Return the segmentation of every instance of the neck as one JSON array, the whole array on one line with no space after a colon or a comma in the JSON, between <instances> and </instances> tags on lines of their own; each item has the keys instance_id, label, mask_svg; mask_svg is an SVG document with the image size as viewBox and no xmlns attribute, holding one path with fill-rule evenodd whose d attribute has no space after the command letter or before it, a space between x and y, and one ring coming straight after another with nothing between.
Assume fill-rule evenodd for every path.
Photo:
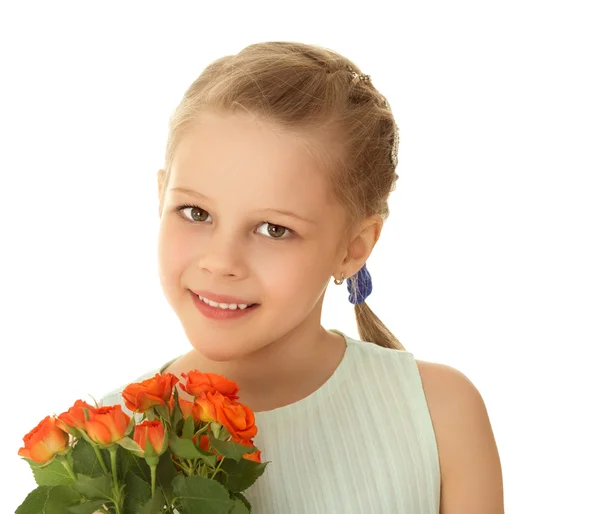
<instances>
[{"instance_id":1,"label":"neck","mask_svg":"<svg viewBox=\"0 0 600 514\"><path fill-rule=\"evenodd\" d=\"M323 384L331 375L343 357L346 345L342 337L326 330L319 323L319 316L314 320L309 318L284 337L274 341L257 351L234 361L218 362L207 360L194 349L165 371L177 374L193 369L222 375L238 383L240 401L256 412L267 410L291 403L307 396Z\"/></svg>"}]
</instances>

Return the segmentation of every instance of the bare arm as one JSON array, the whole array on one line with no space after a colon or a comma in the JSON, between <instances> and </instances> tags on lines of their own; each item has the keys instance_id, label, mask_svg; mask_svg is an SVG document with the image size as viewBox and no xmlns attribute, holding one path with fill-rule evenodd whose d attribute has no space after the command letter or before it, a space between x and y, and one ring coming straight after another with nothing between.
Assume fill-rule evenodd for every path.
<instances>
[{"instance_id":1,"label":"bare arm","mask_svg":"<svg viewBox=\"0 0 600 514\"><path fill-rule=\"evenodd\" d=\"M502 473L499 455L486 407L480 393L468 378L459 371L451 367L440 364L417 361L435 429L440 458L441 476L441 489L440 514L504 514Z\"/></svg>"}]
</instances>

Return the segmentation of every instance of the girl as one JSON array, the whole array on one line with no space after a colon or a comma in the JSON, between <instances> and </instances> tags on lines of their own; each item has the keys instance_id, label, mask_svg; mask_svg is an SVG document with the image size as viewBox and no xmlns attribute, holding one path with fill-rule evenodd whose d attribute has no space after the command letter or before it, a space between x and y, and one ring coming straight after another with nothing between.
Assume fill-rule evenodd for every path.
<instances>
[{"instance_id":1,"label":"girl","mask_svg":"<svg viewBox=\"0 0 600 514\"><path fill-rule=\"evenodd\" d=\"M264 475L245 493L258 514L404 513L409 514L490 514L503 512L500 462L486 410L478 391L463 374L447 366L416 360L364 303L373 286L365 264L378 239L388 211L387 199L396 182L398 131L386 100L351 61L332 51L304 44L276 42L251 45L236 55L223 57L210 64L186 92L171 118L164 168L158 174L160 228L159 239L159 274L166 298L178 316L193 348L187 353L137 379L149 378L159 371L179 375L193 369L224 375L240 385L240 401L254 411L259 432L253 441L269 464ZM338 286L346 281L363 342L320 326L323 297L332 276ZM102 399L103 404L123 404L119 389Z\"/></svg>"}]
</instances>

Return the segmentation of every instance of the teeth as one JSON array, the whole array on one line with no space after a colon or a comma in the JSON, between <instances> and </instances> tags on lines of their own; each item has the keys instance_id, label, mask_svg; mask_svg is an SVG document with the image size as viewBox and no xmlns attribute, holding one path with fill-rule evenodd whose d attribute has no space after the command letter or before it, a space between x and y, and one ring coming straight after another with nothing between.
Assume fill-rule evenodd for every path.
<instances>
[{"instance_id":1,"label":"teeth","mask_svg":"<svg viewBox=\"0 0 600 514\"><path fill-rule=\"evenodd\" d=\"M235 304L219 303L199 296L199 299L210 306L220 308L226 310L234 310L238 309L243 310L249 306L246 304Z\"/></svg>"}]
</instances>

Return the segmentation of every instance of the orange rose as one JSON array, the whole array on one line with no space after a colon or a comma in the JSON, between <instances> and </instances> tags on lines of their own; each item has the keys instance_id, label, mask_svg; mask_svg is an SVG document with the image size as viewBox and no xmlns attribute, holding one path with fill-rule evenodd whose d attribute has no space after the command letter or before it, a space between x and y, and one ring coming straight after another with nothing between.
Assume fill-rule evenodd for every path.
<instances>
[{"instance_id":1,"label":"orange rose","mask_svg":"<svg viewBox=\"0 0 600 514\"><path fill-rule=\"evenodd\" d=\"M66 432L68 432L68 428L75 429L85 430L85 424L86 418L84 409L87 409L90 415L96 408L81 400L77 400L73 406L68 411L61 414L58 417L57 423L60 428Z\"/></svg>"},{"instance_id":2,"label":"orange rose","mask_svg":"<svg viewBox=\"0 0 600 514\"><path fill-rule=\"evenodd\" d=\"M216 406L221 402L224 397L219 393L206 393L196 399L194 403L194 414L199 421L208 422L212 422L217 421L217 411Z\"/></svg>"},{"instance_id":3,"label":"orange rose","mask_svg":"<svg viewBox=\"0 0 600 514\"><path fill-rule=\"evenodd\" d=\"M57 426L57 419L54 417L47 416L32 430L23 438L24 447L19 449L18 454L20 456L34 461L40 464L44 464L52 459L54 455L65 450L68 446L69 440L69 434Z\"/></svg>"},{"instance_id":4,"label":"orange rose","mask_svg":"<svg viewBox=\"0 0 600 514\"><path fill-rule=\"evenodd\" d=\"M120 405L101 407L90 413L91 419L85 422L85 428L90 439L98 444L107 446L123 438L127 428L131 419L122 409Z\"/></svg>"},{"instance_id":5,"label":"orange rose","mask_svg":"<svg viewBox=\"0 0 600 514\"><path fill-rule=\"evenodd\" d=\"M232 400L236 400L240 397L235 394L240 390L237 383L228 379L223 376L211 373L203 373L194 369L187 374L182 372L182 376L186 379L185 385L180 384L180 387L187 393L195 397L199 397L206 393L219 393Z\"/></svg>"},{"instance_id":6,"label":"orange rose","mask_svg":"<svg viewBox=\"0 0 600 514\"><path fill-rule=\"evenodd\" d=\"M163 424L159 421L147 421L147 420L135 426L134 436L133 439L145 452L146 446L147 439L150 443L150 444L157 455L161 455L163 452L163 446L165 438L165 430Z\"/></svg>"},{"instance_id":7,"label":"orange rose","mask_svg":"<svg viewBox=\"0 0 600 514\"><path fill-rule=\"evenodd\" d=\"M187 419L189 416L194 414L194 403L186 400L179 397L179 405L183 415L183 419ZM169 414L172 415L174 406L174 396L172 396L168 403L169 409Z\"/></svg>"},{"instance_id":8,"label":"orange rose","mask_svg":"<svg viewBox=\"0 0 600 514\"><path fill-rule=\"evenodd\" d=\"M196 398L195 405L195 412L197 417L202 421L207 422L211 422L215 421L223 425L229 432L233 436L243 440L248 440L255 436L257 432L254 414L248 407L234 400L228 398L217 392L218 393L206 393L202 397Z\"/></svg>"},{"instance_id":9,"label":"orange rose","mask_svg":"<svg viewBox=\"0 0 600 514\"><path fill-rule=\"evenodd\" d=\"M171 397L173 386L180 380L175 375L168 373L162 374L158 373L153 377L145 380L139 383L134 383L127 386L121 394L125 402L126 407L133 412L143 413L153 406L166 406Z\"/></svg>"},{"instance_id":10,"label":"orange rose","mask_svg":"<svg viewBox=\"0 0 600 514\"><path fill-rule=\"evenodd\" d=\"M217 455L219 461L222 457L215 449L209 450L209 445L210 443L208 435L200 435L200 443L199 447L206 452L210 451ZM261 450L257 450L252 453L247 453L243 454L243 458L257 462L261 462ZM232 441L245 446L254 446L253 440L245 440L232 437ZM197 435L193 439L194 443L197 444Z\"/></svg>"},{"instance_id":11,"label":"orange rose","mask_svg":"<svg viewBox=\"0 0 600 514\"><path fill-rule=\"evenodd\" d=\"M258 450L256 452L243 454L243 458L254 461L258 463L261 463L261 452L262 451Z\"/></svg>"},{"instance_id":12,"label":"orange rose","mask_svg":"<svg viewBox=\"0 0 600 514\"><path fill-rule=\"evenodd\" d=\"M226 427L230 434L234 437L245 440L252 439L257 433L257 428L255 424L255 417L253 411L246 406L236 401L232 401L228 398L223 398L220 409L217 410L217 421Z\"/></svg>"},{"instance_id":13,"label":"orange rose","mask_svg":"<svg viewBox=\"0 0 600 514\"><path fill-rule=\"evenodd\" d=\"M261 461L261 450L257 450L251 453L247 453L243 454L243 458L254 461L260 463ZM254 442L251 440L245 440L237 438L232 436L232 441L245 446L254 446Z\"/></svg>"}]
</instances>

